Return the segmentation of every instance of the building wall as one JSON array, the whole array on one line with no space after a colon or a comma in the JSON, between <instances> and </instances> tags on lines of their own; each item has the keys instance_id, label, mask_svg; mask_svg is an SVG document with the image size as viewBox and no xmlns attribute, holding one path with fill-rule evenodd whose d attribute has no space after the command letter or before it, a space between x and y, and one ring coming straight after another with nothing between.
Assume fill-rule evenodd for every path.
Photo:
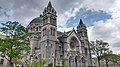
<instances>
[{"instance_id":1,"label":"building wall","mask_svg":"<svg viewBox=\"0 0 120 67\"><path fill-rule=\"evenodd\" d=\"M31 34L30 38L31 54L34 54L35 49L34 49L35 47L39 48L40 52L39 52L44 59L45 61L45 65L47 65L51 63L55 63L55 65L60 65L61 67L61 63L62 57L64 57L65 63L68 67L87 67L89 65L90 61L89 48L88 44L89 46L87 35L85 36L79 36L82 34L77 33L74 29L68 33L67 34L62 32L57 33L57 27L56 23L57 25L56 18L57 20L56 12L53 7L52 7L49 2L47 9L46 7L43 13L43 16L42 15L39 17L43 17L43 20L42 26L41 26L40 31L35 31L35 29L33 33L33 31L29 31ZM28 29L39 27L33 23L32 25L28 25ZM87 32L86 28L85 27L82 31L82 33ZM79 32L81 28L79 25L80 29L78 29ZM41 24L41 23L39 24L38 22L38 25L42 25ZM63 39L59 39L59 37L61 38ZM87 51L85 49L86 47ZM50 11L53 10L52 12ZM73 45L71 44L73 43ZM53 29L55 30L52 30ZM57 36L58 35L60 36ZM71 46L72 45L72 48Z\"/></svg>"}]
</instances>

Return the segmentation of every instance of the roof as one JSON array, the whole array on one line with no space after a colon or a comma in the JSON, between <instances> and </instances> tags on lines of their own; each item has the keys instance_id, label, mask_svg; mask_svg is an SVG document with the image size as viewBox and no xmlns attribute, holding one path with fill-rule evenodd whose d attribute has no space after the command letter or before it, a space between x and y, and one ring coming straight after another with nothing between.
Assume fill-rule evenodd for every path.
<instances>
[{"instance_id":1,"label":"roof","mask_svg":"<svg viewBox=\"0 0 120 67\"><path fill-rule=\"evenodd\" d=\"M30 23L42 23L42 18L38 17L37 17L33 19Z\"/></svg>"},{"instance_id":2,"label":"roof","mask_svg":"<svg viewBox=\"0 0 120 67\"><path fill-rule=\"evenodd\" d=\"M64 32L57 31L57 35L58 37L64 34L62 33Z\"/></svg>"},{"instance_id":3,"label":"roof","mask_svg":"<svg viewBox=\"0 0 120 67\"><path fill-rule=\"evenodd\" d=\"M62 34L63 38L67 38L68 36L66 35L68 35L64 30L63 36Z\"/></svg>"},{"instance_id":4,"label":"roof","mask_svg":"<svg viewBox=\"0 0 120 67\"><path fill-rule=\"evenodd\" d=\"M83 22L82 19L80 19L79 26L83 27L87 27L86 26Z\"/></svg>"},{"instance_id":5,"label":"roof","mask_svg":"<svg viewBox=\"0 0 120 67\"><path fill-rule=\"evenodd\" d=\"M50 1L49 0L48 6L46 6L52 8L52 5Z\"/></svg>"},{"instance_id":6,"label":"roof","mask_svg":"<svg viewBox=\"0 0 120 67\"><path fill-rule=\"evenodd\" d=\"M84 23L83 22L81 18L79 23L80 25Z\"/></svg>"}]
</instances>

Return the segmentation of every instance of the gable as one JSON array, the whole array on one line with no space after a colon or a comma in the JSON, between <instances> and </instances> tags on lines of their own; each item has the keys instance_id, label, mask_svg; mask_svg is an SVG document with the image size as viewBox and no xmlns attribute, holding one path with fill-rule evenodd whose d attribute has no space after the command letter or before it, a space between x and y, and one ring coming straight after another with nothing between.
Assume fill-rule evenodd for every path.
<instances>
[{"instance_id":1,"label":"gable","mask_svg":"<svg viewBox=\"0 0 120 67\"><path fill-rule=\"evenodd\" d=\"M73 30L68 34L67 41L69 43L71 42L69 41L73 38L75 38L78 42L80 47L81 45L81 43L79 38L75 30Z\"/></svg>"}]
</instances>

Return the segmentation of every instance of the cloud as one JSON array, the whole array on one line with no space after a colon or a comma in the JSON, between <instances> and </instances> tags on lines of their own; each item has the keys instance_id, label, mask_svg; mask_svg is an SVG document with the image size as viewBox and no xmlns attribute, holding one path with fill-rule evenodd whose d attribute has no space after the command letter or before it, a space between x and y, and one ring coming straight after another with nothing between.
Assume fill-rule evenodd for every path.
<instances>
[{"instance_id":1,"label":"cloud","mask_svg":"<svg viewBox=\"0 0 120 67\"><path fill-rule=\"evenodd\" d=\"M41 12L42 14L43 9L47 6L48 2L47 0L14 0L10 1L6 0L0 0L0 6L3 8L10 10L11 13L9 14L11 14L10 19L10 20L14 20L26 23L27 24L34 18L40 15ZM72 8L76 7L76 2L79 0L76 0L72 1L74 0L69 1L63 0L55 1L57 0L51 0L53 5L57 11L58 12L58 16L61 16L59 17L61 21L61 18L65 24L66 20L65 22L61 17L63 17L63 14L60 13L64 13L65 14L65 18L63 19L66 19L66 15L67 17L70 11L70 13L72 12L70 8L70 7ZM82 2L82 0L78 1L81 2ZM65 6L62 4L66 4ZM73 10L76 11L76 9ZM59 22L59 19L58 20Z\"/></svg>"},{"instance_id":2,"label":"cloud","mask_svg":"<svg viewBox=\"0 0 120 67\"><path fill-rule=\"evenodd\" d=\"M112 17L111 19L107 19L106 21L101 21L103 20L96 22L94 22L94 25L90 27L88 27L88 31L90 40L101 39L108 42L110 45L110 50L111 48L114 52L115 53L119 53L119 50L117 49L120 49L120 34L119 36L120 32L120 29L119 31L120 27L120 20L119 22L120 18L120 14L119 16L120 12L120 6L117 4L120 4L120 1L117 0L117 1L113 3L113 6L109 8L109 11Z\"/></svg>"},{"instance_id":3,"label":"cloud","mask_svg":"<svg viewBox=\"0 0 120 67\"><path fill-rule=\"evenodd\" d=\"M62 14L61 14L58 16L59 20L58 21L58 25L65 26L63 25L67 25L66 24L69 19L70 18L76 16L77 12L79 12L79 9L77 8L72 9L72 7L70 10L66 11Z\"/></svg>"},{"instance_id":4,"label":"cloud","mask_svg":"<svg viewBox=\"0 0 120 67\"><path fill-rule=\"evenodd\" d=\"M48 2L47 0L15 0L9 1L11 0L7 1L9 0L0 0L0 6L9 10L10 10L11 13L10 20L15 20L21 22L25 24L27 24L34 18L40 15L41 12L42 14L43 9L47 6ZM83 0L85 1L81 0L51 0L52 3L54 8L57 10L58 14L58 25L65 26L65 23L66 25L68 19L75 16L79 10L80 8L85 7L96 10L99 9L105 9L111 6L112 0L104 0L106 1L100 0L95 0L93 3L93 0ZM105 5L107 6L102 6Z\"/></svg>"},{"instance_id":5,"label":"cloud","mask_svg":"<svg viewBox=\"0 0 120 67\"><path fill-rule=\"evenodd\" d=\"M4 21L8 20L9 17L8 10L1 7L0 8L0 22L4 22Z\"/></svg>"},{"instance_id":6,"label":"cloud","mask_svg":"<svg viewBox=\"0 0 120 67\"><path fill-rule=\"evenodd\" d=\"M116 1L114 0L84 0L84 2L82 4L83 7L88 7L90 9L97 10L95 11L102 10L108 12L109 8L113 6L113 3Z\"/></svg>"},{"instance_id":7,"label":"cloud","mask_svg":"<svg viewBox=\"0 0 120 67\"><path fill-rule=\"evenodd\" d=\"M65 10L61 10L57 9L62 12L59 13L62 13L58 15L58 19L59 17L58 21L58 25L64 25L62 26L66 25L66 24L71 17L75 17L81 8L87 8L89 11L89 9L94 11L98 11L101 10L105 12L110 12L108 10L112 5L114 2L113 0L104 0L106 1L102 0L94 0L96 1L92 0L83 0L85 1L81 0L76 0L72 1L74 0L70 1L64 0L65 1L61 0L60 0L61 2L59 3L63 5L59 5L62 7L58 7ZM67 3L65 7L63 4Z\"/></svg>"},{"instance_id":8,"label":"cloud","mask_svg":"<svg viewBox=\"0 0 120 67\"><path fill-rule=\"evenodd\" d=\"M40 12L41 14L44 7L43 6L45 5L46 1L42 0L41 1L39 0L34 0L36 1L32 0L11 0L13 1L7 0L0 0L0 6L3 8L8 9L11 15L10 14L10 19L8 20L17 21L18 21L25 24L26 23L27 24L34 18L40 15Z\"/></svg>"}]
</instances>

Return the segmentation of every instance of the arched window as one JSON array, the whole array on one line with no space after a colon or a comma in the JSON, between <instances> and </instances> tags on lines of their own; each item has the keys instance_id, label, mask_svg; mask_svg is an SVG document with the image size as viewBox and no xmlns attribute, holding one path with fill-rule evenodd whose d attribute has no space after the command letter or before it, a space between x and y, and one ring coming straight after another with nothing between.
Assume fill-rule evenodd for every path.
<instances>
[{"instance_id":1,"label":"arched window","mask_svg":"<svg viewBox=\"0 0 120 67\"><path fill-rule=\"evenodd\" d=\"M36 31L38 31L38 27L36 27Z\"/></svg>"},{"instance_id":2,"label":"arched window","mask_svg":"<svg viewBox=\"0 0 120 67\"><path fill-rule=\"evenodd\" d=\"M87 48L85 48L85 55L87 55L88 51L87 52Z\"/></svg>"},{"instance_id":3,"label":"arched window","mask_svg":"<svg viewBox=\"0 0 120 67\"><path fill-rule=\"evenodd\" d=\"M33 28L33 31L35 31L35 25Z\"/></svg>"},{"instance_id":4,"label":"arched window","mask_svg":"<svg viewBox=\"0 0 120 67\"><path fill-rule=\"evenodd\" d=\"M55 36L55 29L53 29L53 36Z\"/></svg>"},{"instance_id":5,"label":"arched window","mask_svg":"<svg viewBox=\"0 0 120 67\"><path fill-rule=\"evenodd\" d=\"M52 36L52 28L50 28L50 33Z\"/></svg>"},{"instance_id":6,"label":"arched window","mask_svg":"<svg viewBox=\"0 0 120 67\"><path fill-rule=\"evenodd\" d=\"M53 24L53 20L51 16L50 19L50 23Z\"/></svg>"},{"instance_id":7,"label":"arched window","mask_svg":"<svg viewBox=\"0 0 120 67\"><path fill-rule=\"evenodd\" d=\"M52 49L52 45L51 43L51 47Z\"/></svg>"},{"instance_id":8,"label":"arched window","mask_svg":"<svg viewBox=\"0 0 120 67\"><path fill-rule=\"evenodd\" d=\"M43 29L43 36L47 35L46 34L46 29L47 28Z\"/></svg>"},{"instance_id":9,"label":"arched window","mask_svg":"<svg viewBox=\"0 0 120 67\"><path fill-rule=\"evenodd\" d=\"M33 31L33 28L31 26L31 31Z\"/></svg>"},{"instance_id":10,"label":"arched window","mask_svg":"<svg viewBox=\"0 0 120 67\"><path fill-rule=\"evenodd\" d=\"M39 31L41 31L41 26L39 26Z\"/></svg>"},{"instance_id":11,"label":"arched window","mask_svg":"<svg viewBox=\"0 0 120 67\"><path fill-rule=\"evenodd\" d=\"M55 10L52 10L52 14L54 11Z\"/></svg>"},{"instance_id":12,"label":"arched window","mask_svg":"<svg viewBox=\"0 0 120 67\"><path fill-rule=\"evenodd\" d=\"M82 36L82 32L80 32L81 37Z\"/></svg>"},{"instance_id":13,"label":"arched window","mask_svg":"<svg viewBox=\"0 0 120 67\"><path fill-rule=\"evenodd\" d=\"M53 19L53 24L56 25L56 19Z\"/></svg>"}]
</instances>

